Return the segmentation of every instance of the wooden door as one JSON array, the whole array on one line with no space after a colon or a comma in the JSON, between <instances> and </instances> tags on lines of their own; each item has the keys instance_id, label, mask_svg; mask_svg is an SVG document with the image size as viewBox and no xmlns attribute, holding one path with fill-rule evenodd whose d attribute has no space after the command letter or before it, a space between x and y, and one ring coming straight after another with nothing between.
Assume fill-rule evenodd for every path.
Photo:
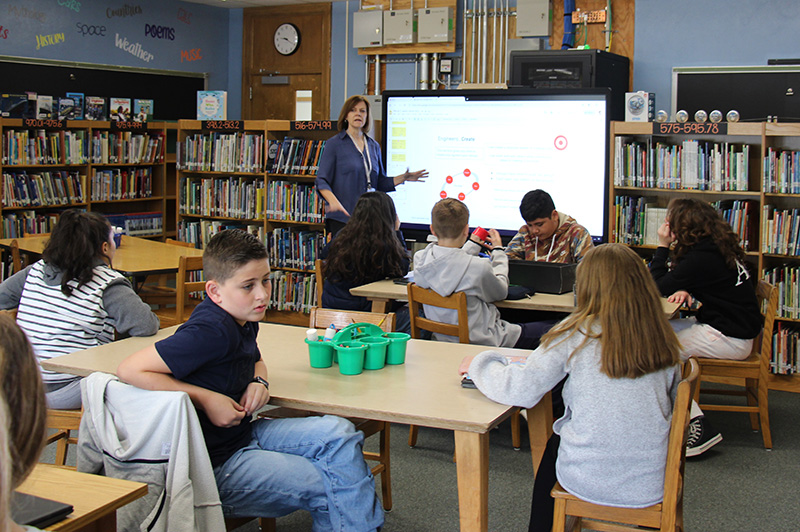
<instances>
[{"instance_id":1,"label":"wooden door","mask_svg":"<svg viewBox=\"0 0 800 532\"><path fill-rule=\"evenodd\" d=\"M331 5L327 3L256 8L245 9L243 26L242 113L244 119L295 119L295 95L297 90L312 90L312 120L329 120L331 12ZM299 47L290 55L282 55L274 48L273 39L276 29L284 23L294 24L300 35Z\"/></svg>"}]
</instances>

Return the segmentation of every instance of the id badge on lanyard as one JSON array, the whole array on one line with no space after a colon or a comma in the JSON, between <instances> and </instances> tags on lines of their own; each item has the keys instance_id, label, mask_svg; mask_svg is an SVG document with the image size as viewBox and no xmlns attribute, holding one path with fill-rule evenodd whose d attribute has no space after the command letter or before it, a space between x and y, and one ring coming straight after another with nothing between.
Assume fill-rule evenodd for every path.
<instances>
[{"instance_id":1,"label":"id badge on lanyard","mask_svg":"<svg viewBox=\"0 0 800 532\"><path fill-rule=\"evenodd\" d=\"M362 161L363 161L366 174L366 192L372 192L376 189L372 186L370 179L371 171L372 167L371 160L369 154L369 150L368 145L365 141L364 151L362 154Z\"/></svg>"}]
</instances>

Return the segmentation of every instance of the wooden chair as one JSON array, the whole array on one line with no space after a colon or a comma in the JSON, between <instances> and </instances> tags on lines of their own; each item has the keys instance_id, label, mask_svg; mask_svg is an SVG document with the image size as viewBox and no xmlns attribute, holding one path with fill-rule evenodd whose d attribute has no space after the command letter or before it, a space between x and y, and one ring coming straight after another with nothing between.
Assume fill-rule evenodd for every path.
<instances>
[{"instance_id":1,"label":"wooden chair","mask_svg":"<svg viewBox=\"0 0 800 532\"><path fill-rule=\"evenodd\" d=\"M139 289L138 294L143 301L158 308L169 305L174 304L176 295L176 288L172 288L169 284L171 275L167 274L155 275L156 284L145 284ZM194 244L188 242L184 242L169 238L165 239L166 244L189 248L195 248ZM176 278L176 287L177 285L177 275Z\"/></svg>"},{"instance_id":2,"label":"wooden chair","mask_svg":"<svg viewBox=\"0 0 800 532\"><path fill-rule=\"evenodd\" d=\"M701 381L710 382L723 382L727 384L736 384L745 388L738 390L698 387L695 398L703 411L745 412L750 414L751 426L754 431L759 430L759 422L765 449L771 450L772 446L768 407L768 379L770 362L772 354L772 341L774 322L776 318L779 294L777 288L764 281L759 281L756 290L757 295L764 317L764 327L760 336L755 339L750 356L743 360L729 360L697 357L701 370ZM715 404L699 403L700 393L742 396L746 397L747 405Z\"/></svg>"},{"instance_id":3,"label":"wooden chair","mask_svg":"<svg viewBox=\"0 0 800 532\"><path fill-rule=\"evenodd\" d=\"M155 314L159 317L161 324L161 328L163 328L182 323L187 321L195 307L200 303L199 299L190 298L191 292L203 292L205 289L205 281L191 281L190 276L191 272L202 271L203 267L203 261L202 257L192 257L182 256L180 258L176 284L176 290L174 300L175 307L156 309Z\"/></svg>"},{"instance_id":4,"label":"wooden chair","mask_svg":"<svg viewBox=\"0 0 800 532\"><path fill-rule=\"evenodd\" d=\"M364 459L378 462L371 469L374 476L380 475L383 506L386 511L392 510L390 456L390 423L384 421L355 418L349 418L357 430L363 431L365 438L379 433L379 449L378 453L364 451ZM395 313L385 314L311 307L309 324L310 328L325 329L332 323L338 329L354 323L369 323L377 325L386 332L392 332L395 328ZM311 412L280 407L266 411L262 415L266 417L275 417L279 418L308 416Z\"/></svg>"},{"instance_id":5,"label":"wooden chair","mask_svg":"<svg viewBox=\"0 0 800 532\"><path fill-rule=\"evenodd\" d=\"M10 242L10 248L12 260L12 267L13 269L12 273L16 273L22 270L23 265L19 248L18 241L15 239Z\"/></svg>"},{"instance_id":6,"label":"wooden chair","mask_svg":"<svg viewBox=\"0 0 800 532\"><path fill-rule=\"evenodd\" d=\"M47 417L46 426L48 430L56 430L53 433L48 435L46 439L46 445L53 443L57 443L54 465L74 470L75 467L66 466L66 461L69 445L77 445L78 441L77 436L72 434L72 431L79 431L83 409L67 410L47 409Z\"/></svg>"},{"instance_id":7,"label":"wooden chair","mask_svg":"<svg viewBox=\"0 0 800 532\"><path fill-rule=\"evenodd\" d=\"M316 303L317 307L321 309L323 307L322 302L322 298L324 283L324 261L320 259L316 259L315 262L316 294Z\"/></svg>"},{"instance_id":8,"label":"wooden chair","mask_svg":"<svg viewBox=\"0 0 800 532\"><path fill-rule=\"evenodd\" d=\"M452 336L459 337L459 343L469 344L469 331L466 293L458 292L446 297L440 295L433 290L422 288L414 283L409 283L407 287L412 338L421 338L420 329ZM439 322L420 316L420 304L456 310L458 317L457 324ZM512 444L515 450L521 449L520 410L516 408L511 416L512 430ZM413 447L417 444L418 426L410 425L408 445Z\"/></svg>"},{"instance_id":9,"label":"wooden chair","mask_svg":"<svg viewBox=\"0 0 800 532\"><path fill-rule=\"evenodd\" d=\"M647 527L665 532L683 531L683 490L685 455L691 400L698 384L700 369L697 359L691 358L684 366L684 377L679 384L676 400L674 404L666 460L663 502L644 508L625 508L605 506L586 502L568 493L557 482L551 493L555 500L553 532L564 532L568 515L577 518L570 521L570 530L581 530L585 525L586 529L617 532L627 531L641 532L641 527Z\"/></svg>"}]
</instances>

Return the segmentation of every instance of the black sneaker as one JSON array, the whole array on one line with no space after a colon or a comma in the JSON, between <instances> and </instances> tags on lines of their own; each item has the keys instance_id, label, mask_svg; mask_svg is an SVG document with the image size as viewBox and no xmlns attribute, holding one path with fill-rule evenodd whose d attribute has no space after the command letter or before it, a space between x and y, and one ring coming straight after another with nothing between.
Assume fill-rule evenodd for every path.
<instances>
[{"instance_id":1,"label":"black sneaker","mask_svg":"<svg viewBox=\"0 0 800 532\"><path fill-rule=\"evenodd\" d=\"M697 456L703 453L721 441L722 441L722 435L714 430L704 416L698 416L690 421L687 440L686 451L686 457L692 457Z\"/></svg>"}]
</instances>

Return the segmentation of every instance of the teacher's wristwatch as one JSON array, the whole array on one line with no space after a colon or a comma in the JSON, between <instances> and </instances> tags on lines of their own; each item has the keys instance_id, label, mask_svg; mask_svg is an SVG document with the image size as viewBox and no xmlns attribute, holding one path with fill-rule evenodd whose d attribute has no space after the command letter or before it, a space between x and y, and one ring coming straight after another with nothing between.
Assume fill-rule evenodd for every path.
<instances>
[{"instance_id":1,"label":"teacher's wristwatch","mask_svg":"<svg viewBox=\"0 0 800 532\"><path fill-rule=\"evenodd\" d=\"M269 385L268 381L263 378L259 376L255 376L251 382L259 383L265 386L268 391L269 389Z\"/></svg>"}]
</instances>

